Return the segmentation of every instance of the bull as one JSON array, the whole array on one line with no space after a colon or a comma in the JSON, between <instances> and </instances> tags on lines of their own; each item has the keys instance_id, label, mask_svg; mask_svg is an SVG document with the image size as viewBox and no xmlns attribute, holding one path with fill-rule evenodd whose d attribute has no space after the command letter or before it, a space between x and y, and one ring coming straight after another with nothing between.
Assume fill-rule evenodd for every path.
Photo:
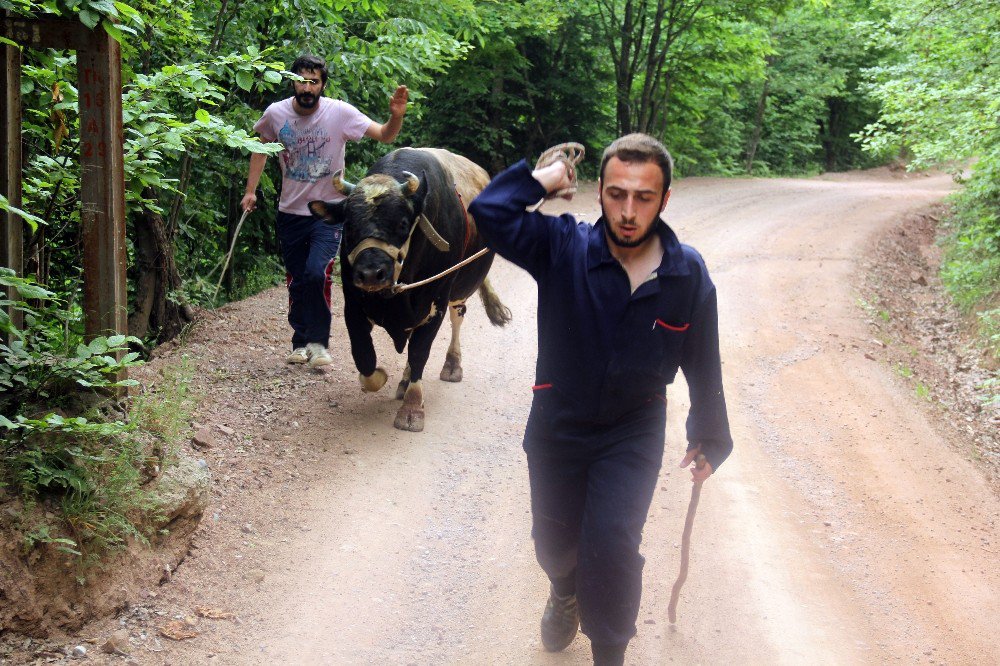
<instances>
[{"instance_id":1,"label":"bull","mask_svg":"<svg viewBox=\"0 0 1000 666\"><path fill-rule=\"evenodd\" d=\"M501 327L512 317L486 279L495 254L488 250L465 206L490 182L487 172L467 159L439 148L401 148L379 159L356 185L343 180L340 170L333 175L334 185L346 198L337 202L314 201L309 204L313 214L332 223L343 222L343 240L340 251L345 323L363 392L376 392L386 384L389 375L378 363L370 332L376 324L388 331L398 354L407 348L407 364L395 395L402 403L394 419L395 428L417 432L424 428L423 373L435 337L447 310L453 331L440 379L457 383L463 378L459 332L466 310L465 302L477 289L491 323ZM400 284L413 285L441 274L482 250L485 254L462 267L414 288L401 291Z\"/></svg>"}]
</instances>

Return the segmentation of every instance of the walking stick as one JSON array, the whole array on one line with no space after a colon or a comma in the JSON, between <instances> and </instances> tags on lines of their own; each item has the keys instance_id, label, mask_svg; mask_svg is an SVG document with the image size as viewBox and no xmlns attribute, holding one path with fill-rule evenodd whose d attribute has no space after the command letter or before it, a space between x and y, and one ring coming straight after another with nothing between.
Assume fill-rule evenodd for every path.
<instances>
[{"instance_id":1,"label":"walking stick","mask_svg":"<svg viewBox=\"0 0 1000 666\"><path fill-rule=\"evenodd\" d=\"M668 617L671 624L676 623L676 612L680 591L687 576L689 559L690 541L694 518L699 500L703 480L694 481L682 536L681 549L681 561L679 574L673 586L668 607ZM696 469L702 469L707 461L703 454L699 454L696 458Z\"/></svg>"},{"instance_id":2,"label":"walking stick","mask_svg":"<svg viewBox=\"0 0 1000 666\"><path fill-rule=\"evenodd\" d=\"M243 213L234 232L230 247L224 258L221 274L213 295L212 301L214 305L216 299L230 261L233 254L240 230L245 220L251 211L247 208Z\"/></svg>"}]
</instances>

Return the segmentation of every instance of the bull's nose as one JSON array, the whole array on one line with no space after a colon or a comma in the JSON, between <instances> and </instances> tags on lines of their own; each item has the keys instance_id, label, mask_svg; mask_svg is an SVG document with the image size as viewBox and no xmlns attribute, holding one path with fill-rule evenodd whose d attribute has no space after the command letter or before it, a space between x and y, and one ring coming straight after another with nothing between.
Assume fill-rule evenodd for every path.
<instances>
[{"instance_id":1,"label":"bull's nose","mask_svg":"<svg viewBox=\"0 0 1000 666\"><path fill-rule=\"evenodd\" d=\"M356 287L370 289L377 288L381 288L387 285L388 273L384 268L380 267L373 269L365 269L357 270L354 275L354 283Z\"/></svg>"}]
</instances>

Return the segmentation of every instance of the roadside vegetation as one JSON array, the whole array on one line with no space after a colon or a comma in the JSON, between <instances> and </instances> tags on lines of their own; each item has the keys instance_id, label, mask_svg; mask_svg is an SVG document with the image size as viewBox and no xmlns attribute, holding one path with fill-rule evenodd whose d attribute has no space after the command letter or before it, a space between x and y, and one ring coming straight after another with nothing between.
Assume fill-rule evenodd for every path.
<instances>
[{"instance_id":1,"label":"roadside vegetation","mask_svg":"<svg viewBox=\"0 0 1000 666\"><path fill-rule=\"evenodd\" d=\"M199 307L214 307L280 283L282 274L273 222L279 171L272 159L262 181L258 210L247 220L223 276L224 258L236 230L250 152L277 153L278 146L259 144L250 129L266 105L288 95L288 64L302 51L326 56L331 74L327 91L382 121L394 86L408 84L412 103L397 145L440 146L462 153L493 172L562 141L579 141L589 148L583 174L593 176L600 148L616 135L639 130L661 137L674 153L680 175L801 175L902 163L909 168L948 167L965 185L952 201L942 278L1000 362L1000 17L992 0L816 0L809 2L722 0L519 0L508 2L481 0L305 0L294 7L282 2L139 0L0 0L0 10L23 16L60 16L105 28L122 42L130 337L83 340L79 189L79 129L74 52L23 50L23 202L14 213L24 222L24 276L2 273L4 299L0 411L0 496L57 516L39 523L25 522L26 547L48 541L83 557L143 536L138 515L155 509L143 492L187 424L183 407L157 413L122 375L151 348L182 333ZM348 145L348 177L355 179L388 147L366 141ZM181 375L161 402L186 404ZM25 314L24 327L11 325L10 310ZM12 209L0 196L0 212Z\"/></svg>"},{"instance_id":2,"label":"roadside vegetation","mask_svg":"<svg viewBox=\"0 0 1000 666\"><path fill-rule=\"evenodd\" d=\"M31 280L15 276L10 269L0 267L0 283L34 302L1 300L0 329L10 341L0 346L0 425L4 434L0 447L0 504L10 500L17 504L16 530L21 534L24 552L44 543L75 557L81 571L109 550L117 550L134 540L145 542L159 510L158 500L146 487L176 455L179 437L187 428L194 404L186 389L191 371L183 365L174 369L155 392L137 391L129 401L118 399L138 383L125 377L127 369L141 363L138 352L129 351L128 344L139 340L123 335L94 338L86 342L72 330L80 315L78 309L67 306ZM11 325L9 311L19 312L25 319L23 330Z\"/></svg>"},{"instance_id":3,"label":"roadside vegetation","mask_svg":"<svg viewBox=\"0 0 1000 666\"><path fill-rule=\"evenodd\" d=\"M977 323L979 332L994 361L1000 363L1000 163L1000 14L992 0L973 0L957 3L922 0L904 3L893 0L879 0L873 5L888 18L869 34L889 57L866 69L866 89L879 106L879 118L859 135L870 154L890 156L904 152L912 169L940 166L951 170L964 186L952 199L952 215L945 222L946 261L941 276L959 307Z\"/></svg>"}]
</instances>

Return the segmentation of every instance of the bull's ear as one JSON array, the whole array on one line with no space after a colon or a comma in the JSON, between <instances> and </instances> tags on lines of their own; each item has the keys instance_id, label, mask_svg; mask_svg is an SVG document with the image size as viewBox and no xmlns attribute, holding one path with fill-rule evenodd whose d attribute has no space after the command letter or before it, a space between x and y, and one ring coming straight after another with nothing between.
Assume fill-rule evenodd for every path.
<instances>
[{"instance_id":1,"label":"bull's ear","mask_svg":"<svg viewBox=\"0 0 1000 666\"><path fill-rule=\"evenodd\" d=\"M428 182L426 170L422 170L418 188L411 198L412 203L414 207L415 213L419 215L422 211L428 191Z\"/></svg>"},{"instance_id":2,"label":"bull's ear","mask_svg":"<svg viewBox=\"0 0 1000 666\"><path fill-rule=\"evenodd\" d=\"M314 200L309 202L308 206L313 215L329 223L337 223L342 221L344 204L344 200L336 202L326 202L318 200Z\"/></svg>"}]
</instances>

